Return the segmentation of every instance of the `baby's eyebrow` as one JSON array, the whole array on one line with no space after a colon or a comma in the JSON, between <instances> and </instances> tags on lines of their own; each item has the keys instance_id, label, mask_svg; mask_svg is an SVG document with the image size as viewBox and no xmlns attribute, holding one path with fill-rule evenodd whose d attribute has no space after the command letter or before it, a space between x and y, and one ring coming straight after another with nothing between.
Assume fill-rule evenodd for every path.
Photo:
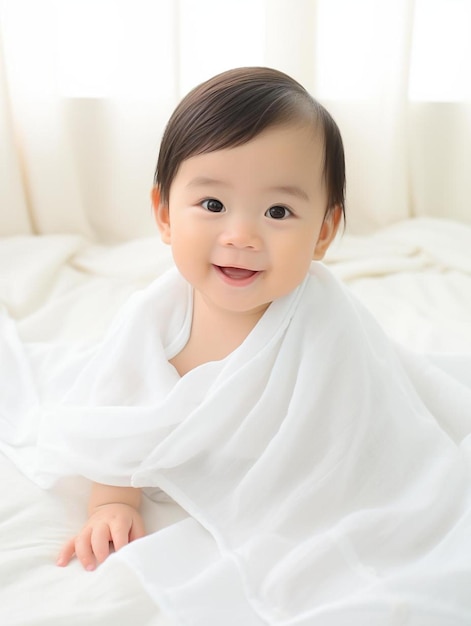
<instances>
[{"instance_id":1,"label":"baby's eyebrow","mask_svg":"<svg viewBox=\"0 0 471 626\"><path fill-rule=\"evenodd\" d=\"M287 194L307 201L310 199L307 193L302 188L295 185L282 185L278 186L272 187L268 190L271 192Z\"/></svg>"},{"instance_id":2,"label":"baby's eyebrow","mask_svg":"<svg viewBox=\"0 0 471 626\"><path fill-rule=\"evenodd\" d=\"M186 187L196 187L210 185L228 186L228 183L224 182L224 181L208 177L202 176L198 176L187 183Z\"/></svg>"}]
</instances>

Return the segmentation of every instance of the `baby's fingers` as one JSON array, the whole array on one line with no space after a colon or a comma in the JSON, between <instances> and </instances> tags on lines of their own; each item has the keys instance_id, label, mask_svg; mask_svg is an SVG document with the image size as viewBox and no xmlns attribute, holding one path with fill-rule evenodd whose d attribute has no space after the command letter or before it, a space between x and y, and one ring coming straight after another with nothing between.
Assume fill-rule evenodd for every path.
<instances>
[{"instance_id":1,"label":"baby's fingers","mask_svg":"<svg viewBox=\"0 0 471 626\"><path fill-rule=\"evenodd\" d=\"M66 567L73 557L75 553L75 542L76 538L74 537L67 542L62 548L57 559L56 564L61 567Z\"/></svg>"},{"instance_id":2,"label":"baby's fingers","mask_svg":"<svg viewBox=\"0 0 471 626\"><path fill-rule=\"evenodd\" d=\"M129 535L129 541L131 542L135 540L145 536L146 532L145 529L144 524L140 516L135 516Z\"/></svg>"},{"instance_id":3,"label":"baby's fingers","mask_svg":"<svg viewBox=\"0 0 471 626\"><path fill-rule=\"evenodd\" d=\"M112 541L112 536L110 528L105 522L94 527L91 533L90 543L91 545L91 549L96 558L99 565L110 555L110 541Z\"/></svg>"},{"instance_id":4,"label":"baby's fingers","mask_svg":"<svg viewBox=\"0 0 471 626\"><path fill-rule=\"evenodd\" d=\"M130 535L132 531L133 525L132 519L115 519L110 525L111 536L115 551L120 549L129 543L131 539Z\"/></svg>"},{"instance_id":5,"label":"baby's fingers","mask_svg":"<svg viewBox=\"0 0 471 626\"><path fill-rule=\"evenodd\" d=\"M91 571L95 569L96 565L96 561L92 547L91 541L92 529L87 526L75 539L75 554L82 565L86 570Z\"/></svg>"}]
</instances>

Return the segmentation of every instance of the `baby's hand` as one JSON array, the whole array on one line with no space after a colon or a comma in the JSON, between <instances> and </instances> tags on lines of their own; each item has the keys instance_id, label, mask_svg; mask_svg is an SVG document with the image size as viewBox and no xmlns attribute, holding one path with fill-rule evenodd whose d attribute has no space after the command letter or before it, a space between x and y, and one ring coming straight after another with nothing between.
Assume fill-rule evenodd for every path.
<instances>
[{"instance_id":1,"label":"baby's hand","mask_svg":"<svg viewBox=\"0 0 471 626\"><path fill-rule=\"evenodd\" d=\"M110 544L113 544L115 551L132 541L145 535L144 523L140 514L134 507L123 503L109 503L97 507L77 536L71 539L63 546L57 561L57 565L66 566L75 554L85 569L91 571L95 569L97 565L102 563L110 554Z\"/></svg>"}]
</instances>

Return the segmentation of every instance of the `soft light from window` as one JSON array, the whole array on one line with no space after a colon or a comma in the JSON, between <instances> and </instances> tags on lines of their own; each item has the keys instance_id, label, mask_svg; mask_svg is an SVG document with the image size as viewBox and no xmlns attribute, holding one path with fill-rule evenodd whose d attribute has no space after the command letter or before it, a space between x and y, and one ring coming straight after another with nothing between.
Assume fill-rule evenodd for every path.
<instances>
[{"instance_id":1,"label":"soft light from window","mask_svg":"<svg viewBox=\"0 0 471 626\"><path fill-rule=\"evenodd\" d=\"M416 9L414 23L412 57L409 90L410 99L417 101L459 101L471 99L471 0L416 0Z\"/></svg>"},{"instance_id":2,"label":"soft light from window","mask_svg":"<svg viewBox=\"0 0 471 626\"><path fill-rule=\"evenodd\" d=\"M175 67L173 62L174 52L174 4L172 0L99 0L56 0L54 20L56 28L56 42L57 50L56 61L58 89L61 94L68 97L94 97L99 98L114 97L143 99L157 97L163 89L171 89L174 84Z\"/></svg>"},{"instance_id":3,"label":"soft light from window","mask_svg":"<svg viewBox=\"0 0 471 626\"><path fill-rule=\"evenodd\" d=\"M180 96L199 83L222 71L235 67L260 65L264 65L265 31L265 0L239 0L230 2L221 0L179 0L179 17L180 23L179 46L180 72Z\"/></svg>"},{"instance_id":4,"label":"soft light from window","mask_svg":"<svg viewBox=\"0 0 471 626\"><path fill-rule=\"evenodd\" d=\"M323 99L351 100L366 99L378 94L392 72L396 73L397 63L396 53L404 27L404 0L388 3L376 0L317 0L317 27L315 39L316 81L316 94Z\"/></svg>"}]
</instances>

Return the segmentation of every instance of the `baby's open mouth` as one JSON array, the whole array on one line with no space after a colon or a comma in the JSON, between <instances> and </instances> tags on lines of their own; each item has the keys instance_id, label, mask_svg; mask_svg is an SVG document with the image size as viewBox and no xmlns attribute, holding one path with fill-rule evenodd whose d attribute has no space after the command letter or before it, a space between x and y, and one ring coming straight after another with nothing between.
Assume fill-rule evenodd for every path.
<instances>
[{"instance_id":1,"label":"baby's open mouth","mask_svg":"<svg viewBox=\"0 0 471 626\"><path fill-rule=\"evenodd\" d=\"M246 269L247 268L228 267L216 266L224 275L233 280L241 280L249 278L253 276L258 273L256 270Z\"/></svg>"}]
</instances>

